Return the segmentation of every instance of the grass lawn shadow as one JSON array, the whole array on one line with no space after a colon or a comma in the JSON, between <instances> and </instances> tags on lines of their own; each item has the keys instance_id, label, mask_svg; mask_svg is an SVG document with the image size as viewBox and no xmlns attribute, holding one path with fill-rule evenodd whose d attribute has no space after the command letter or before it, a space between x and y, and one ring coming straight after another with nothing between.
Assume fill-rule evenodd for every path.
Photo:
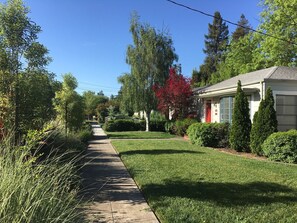
<instances>
[{"instance_id":1,"label":"grass lawn shadow","mask_svg":"<svg viewBox=\"0 0 297 223\"><path fill-rule=\"evenodd\" d=\"M178 180L168 180L163 184L154 184L144 185L142 188L144 194L148 195L148 198L153 197L154 200L161 204L164 197L175 197L188 198L203 201L212 202L220 206L240 206L259 205L277 203L285 203L285 204L297 202L297 190L288 187L277 183L261 182L253 182L244 184L232 183L208 182L203 182L203 178L200 182L195 183L177 179Z\"/></svg>"},{"instance_id":2,"label":"grass lawn shadow","mask_svg":"<svg viewBox=\"0 0 297 223\"><path fill-rule=\"evenodd\" d=\"M172 154L203 154L203 152L196 151L190 150L185 150L167 149L157 149L153 150L152 149L148 150L132 150L121 152L119 154L120 156L125 155L155 155Z\"/></svg>"}]
</instances>

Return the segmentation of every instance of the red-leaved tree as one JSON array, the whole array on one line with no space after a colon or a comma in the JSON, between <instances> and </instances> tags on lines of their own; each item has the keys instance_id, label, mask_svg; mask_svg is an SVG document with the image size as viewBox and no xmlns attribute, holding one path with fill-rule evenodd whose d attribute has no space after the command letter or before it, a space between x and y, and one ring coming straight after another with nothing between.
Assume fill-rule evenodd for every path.
<instances>
[{"instance_id":1,"label":"red-leaved tree","mask_svg":"<svg viewBox=\"0 0 297 223\"><path fill-rule=\"evenodd\" d=\"M193 102L193 92L191 88L191 81L189 78L185 78L182 74L177 74L176 69L170 68L169 72L169 76L164 86L154 85L153 89L158 100L158 110L164 114L168 119L170 110L173 119L184 118L188 116Z\"/></svg>"}]
</instances>

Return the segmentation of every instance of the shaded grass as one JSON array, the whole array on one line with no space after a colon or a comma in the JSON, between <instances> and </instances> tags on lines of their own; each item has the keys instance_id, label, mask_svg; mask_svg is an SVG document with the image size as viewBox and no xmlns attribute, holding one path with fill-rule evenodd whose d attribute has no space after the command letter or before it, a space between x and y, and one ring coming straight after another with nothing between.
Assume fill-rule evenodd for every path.
<instances>
[{"instance_id":1,"label":"shaded grass","mask_svg":"<svg viewBox=\"0 0 297 223\"><path fill-rule=\"evenodd\" d=\"M154 132L136 131L129 131L125 132L107 132L107 134L108 138L115 139L164 139L177 137L175 135L171 135L167 133L161 132Z\"/></svg>"},{"instance_id":2,"label":"shaded grass","mask_svg":"<svg viewBox=\"0 0 297 223\"><path fill-rule=\"evenodd\" d=\"M251 222L297 222L297 165L291 165L255 160L223 153L207 148L198 147L183 141L140 140L136 141L122 141L118 140L112 142L132 175L143 192L150 205L162 222Z\"/></svg>"}]
</instances>

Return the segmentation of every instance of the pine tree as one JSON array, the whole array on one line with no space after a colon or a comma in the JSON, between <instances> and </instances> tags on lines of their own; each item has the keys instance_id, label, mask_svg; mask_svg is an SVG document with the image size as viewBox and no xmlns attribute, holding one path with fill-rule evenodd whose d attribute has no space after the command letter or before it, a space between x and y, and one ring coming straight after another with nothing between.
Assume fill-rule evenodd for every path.
<instances>
[{"instance_id":1,"label":"pine tree","mask_svg":"<svg viewBox=\"0 0 297 223\"><path fill-rule=\"evenodd\" d=\"M217 11L216 13L215 11L213 23L208 25L208 33L205 37L205 49L203 50L206 55L204 62L205 63L200 66L200 73L201 71L203 78L204 76L204 82L207 84L209 81L211 75L216 72L219 64L223 61L223 57L228 45L228 33L229 35L228 27L225 22L224 23L220 13Z\"/></svg>"},{"instance_id":2,"label":"pine tree","mask_svg":"<svg viewBox=\"0 0 297 223\"><path fill-rule=\"evenodd\" d=\"M255 114L253 120L253 124L250 137L251 139L251 149L253 153L261 155L263 153L261 147L261 146L268 136L273 133L277 131L277 123L276 112L274 108L274 100L271 88L269 87L266 92L266 94L265 99L260 102L260 105L258 110Z\"/></svg>"},{"instance_id":3,"label":"pine tree","mask_svg":"<svg viewBox=\"0 0 297 223\"><path fill-rule=\"evenodd\" d=\"M232 119L232 123L230 132L230 136L229 140L230 142L231 148L236 150L237 151L245 151L245 152L249 151L250 138L251 124L249 108L248 100L243 91L241 87L241 83L242 82L238 81L237 91L236 93L233 114Z\"/></svg>"},{"instance_id":4,"label":"pine tree","mask_svg":"<svg viewBox=\"0 0 297 223\"><path fill-rule=\"evenodd\" d=\"M232 40L235 41L236 41L241 38L248 34L250 31L251 26L250 26L248 21L244 15L245 14L241 14L240 19L238 22L238 25L236 29L233 33L232 36Z\"/></svg>"}]
</instances>

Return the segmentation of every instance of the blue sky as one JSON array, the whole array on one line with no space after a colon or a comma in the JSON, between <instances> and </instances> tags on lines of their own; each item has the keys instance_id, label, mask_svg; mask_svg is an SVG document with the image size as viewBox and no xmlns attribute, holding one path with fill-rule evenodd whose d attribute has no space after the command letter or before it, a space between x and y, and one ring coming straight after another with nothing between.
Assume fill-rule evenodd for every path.
<instances>
[{"instance_id":1,"label":"blue sky","mask_svg":"<svg viewBox=\"0 0 297 223\"><path fill-rule=\"evenodd\" d=\"M47 47L53 60L48 69L57 75L57 79L61 81L61 75L70 72L77 78L79 84L78 93L85 90L102 91L107 95L116 94L120 87L117 81L117 77L126 72L130 72L130 68L125 62L127 46L133 42L129 30L129 24L131 16L131 12L136 11L139 15L141 20L160 30L164 28L168 29L171 36L182 67L183 75L190 77L193 69L198 68L203 61L204 36L208 31L208 23L212 23L213 19L176 6L164 0L25 0L25 4L30 7L31 12L29 17L41 27L43 31L39 36L39 41ZM261 10L258 0L176 0L176 1L206 12L212 14L216 11L220 11L222 17L236 23L243 12L252 26L256 28L259 23L259 14ZM235 30L234 26L228 24L230 33Z\"/></svg>"}]
</instances>

